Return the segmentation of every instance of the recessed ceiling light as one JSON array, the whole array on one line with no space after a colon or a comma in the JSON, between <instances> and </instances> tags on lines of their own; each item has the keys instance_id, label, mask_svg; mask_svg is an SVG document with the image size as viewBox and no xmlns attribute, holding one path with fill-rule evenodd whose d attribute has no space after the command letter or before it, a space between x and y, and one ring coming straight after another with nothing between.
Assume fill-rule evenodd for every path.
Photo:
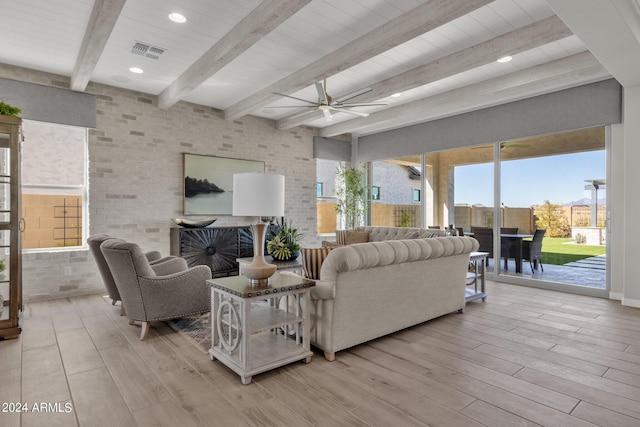
<instances>
[{"instance_id":1,"label":"recessed ceiling light","mask_svg":"<svg viewBox=\"0 0 640 427\"><path fill-rule=\"evenodd\" d=\"M186 17L183 15L179 13L175 12L168 14L169 19L174 22L179 23L183 23L187 21Z\"/></svg>"},{"instance_id":2,"label":"recessed ceiling light","mask_svg":"<svg viewBox=\"0 0 640 427\"><path fill-rule=\"evenodd\" d=\"M505 63L509 62L513 59L512 56L507 55L502 57L498 59L497 58L497 62L501 63Z\"/></svg>"},{"instance_id":3,"label":"recessed ceiling light","mask_svg":"<svg viewBox=\"0 0 640 427\"><path fill-rule=\"evenodd\" d=\"M129 71L136 74L142 74L144 72L143 69L142 69L138 67L132 67L128 69L130 70Z\"/></svg>"},{"instance_id":4,"label":"recessed ceiling light","mask_svg":"<svg viewBox=\"0 0 640 427\"><path fill-rule=\"evenodd\" d=\"M398 92L393 94L390 96L396 98L402 96L402 93L400 92Z\"/></svg>"}]
</instances>

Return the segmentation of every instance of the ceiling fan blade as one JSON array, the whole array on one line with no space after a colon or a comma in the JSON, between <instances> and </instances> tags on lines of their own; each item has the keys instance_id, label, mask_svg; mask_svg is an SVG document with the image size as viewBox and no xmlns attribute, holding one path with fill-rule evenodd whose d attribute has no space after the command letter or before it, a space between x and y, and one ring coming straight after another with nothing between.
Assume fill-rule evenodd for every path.
<instances>
[{"instance_id":1,"label":"ceiling fan blade","mask_svg":"<svg viewBox=\"0 0 640 427\"><path fill-rule=\"evenodd\" d=\"M289 119L293 119L298 118L303 116L308 115L315 112L317 108L313 108L315 109L300 112L289 117L287 118Z\"/></svg>"},{"instance_id":2,"label":"ceiling fan blade","mask_svg":"<svg viewBox=\"0 0 640 427\"><path fill-rule=\"evenodd\" d=\"M373 90L372 88L364 88L357 91L337 99L332 103L333 105L338 104L339 104L345 101L356 97L369 92Z\"/></svg>"},{"instance_id":3,"label":"ceiling fan blade","mask_svg":"<svg viewBox=\"0 0 640 427\"><path fill-rule=\"evenodd\" d=\"M297 106L291 105L287 105L289 106L266 106L263 108L309 108L316 109L317 107L317 105L309 106L305 106L295 105Z\"/></svg>"},{"instance_id":4,"label":"ceiling fan blade","mask_svg":"<svg viewBox=\"0 0 640 427\"><path fill-rule=\"evenodd\" d=\"M273 94L297 100L307 103L314 105L312 106L317 106L317 102L314 102L300 98L295 97L290 95L274 92L273 93Z\"/></svg>"},{"instance_id":5,"label":"ceiling fan blade","mask_svg":"<svg viewBox=\"0 0 640 427\"><path fill-rule=\"evenodd\" d=\"M346 109L347 108L340 108L330 107L331 110L339 112L342 112L358 116L363 117L368 117L369 115L369 113L358 112L358 111Z\"/></svg>"},{"instance_id":6,"label":"ceiling fan blade","mask_svg":"<svg viewBox=\"0 0 640 427\"><path fill-rule=\"evenodd\" d=\"M328 105L328 101L326 93L323 85L322 82L316 82L315 85L318 93L319 99L321 104Z\"/></svg>"},{"instance_id":7,"label":"ceiling fan blade","mask_svg":"<svg viewBox=\"0 0 640 427\"><path fill-rule=\"evenodd\" d=\"M343 104L334 105L332 106L343 107L354 107L373 106L386 106L389 104L386 102L379 102L377 103L363 103Z\"/></svg>"}]
</instances>

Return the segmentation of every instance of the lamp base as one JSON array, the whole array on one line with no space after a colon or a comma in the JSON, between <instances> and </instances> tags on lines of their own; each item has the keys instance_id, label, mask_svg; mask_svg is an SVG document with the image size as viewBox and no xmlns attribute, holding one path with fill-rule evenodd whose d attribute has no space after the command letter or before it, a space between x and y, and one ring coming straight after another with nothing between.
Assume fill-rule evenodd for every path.
<instances>
[{"instance_id":1,"label":"lamp base","mask_svg":"<svg viewBox=\"0 0 640 427\"><path fill-rule=\"evenodd\" d=\"M242 275L250 279L252 285L259 284L263 284L268 282L268 278L272 276L277 271L277 266L272 264L267 263L264 257L264 245L266 234L266 225L261 223L259 224L251 224L250 227L253 239L254 252L253 261L249 264L242 267Z\"/></svg>"}]
</instances>

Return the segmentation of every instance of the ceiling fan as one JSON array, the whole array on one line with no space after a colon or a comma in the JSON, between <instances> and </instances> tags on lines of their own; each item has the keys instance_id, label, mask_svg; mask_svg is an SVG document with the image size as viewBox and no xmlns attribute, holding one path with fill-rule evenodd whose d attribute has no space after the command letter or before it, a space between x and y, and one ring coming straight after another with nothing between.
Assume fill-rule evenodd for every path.
<instances>
[{"instance_id":1,"label":"ceiling fan","mask_svg":"<svg viewBox=\"0 0 640 427\"><path fill-rule=\"evenodd\" d=\"M346 101L373 90L370 88L364 88L340 98L334 99L327 94L326 87L326 79L322 82L316 82L315 85L318 95L318 101L315 102L280 93L274 92L274 94L304 102L312 105L298 106L280 106L266 107L269 108L307 108L311 110L304 111L291 117L296 118L314 111L319 110L323 112L326 121L332 121L332 112L342 112L362 117L368 117L368 113L361 112L349 109L352 107L375 106L384 106L389 104L386 102L357 103L343 103Z\"/></svg>"}]
</instances>

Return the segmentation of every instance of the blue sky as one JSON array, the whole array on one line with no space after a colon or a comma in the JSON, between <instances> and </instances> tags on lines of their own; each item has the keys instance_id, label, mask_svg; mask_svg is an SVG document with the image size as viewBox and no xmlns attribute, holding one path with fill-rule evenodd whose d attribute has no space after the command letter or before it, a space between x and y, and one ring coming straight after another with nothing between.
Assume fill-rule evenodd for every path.
<instances>
[{"instance_id":1,"label":"blue sky","mask_svg":"<svg viewBox=\"0 0 640 427\"><path fill-rule=\"evenodd\" d=\"M605 150L502 162L502 204L513 207L526 207L543 203L546 199L555 204L564 204L590 196L591 192L584 189L586 179L606 179ZM482 204L486 206L493 206L493 163L455 167L455 204ZM598 191L598 199L605 198L605 191Z\"/></svg>"}]
</instances>

